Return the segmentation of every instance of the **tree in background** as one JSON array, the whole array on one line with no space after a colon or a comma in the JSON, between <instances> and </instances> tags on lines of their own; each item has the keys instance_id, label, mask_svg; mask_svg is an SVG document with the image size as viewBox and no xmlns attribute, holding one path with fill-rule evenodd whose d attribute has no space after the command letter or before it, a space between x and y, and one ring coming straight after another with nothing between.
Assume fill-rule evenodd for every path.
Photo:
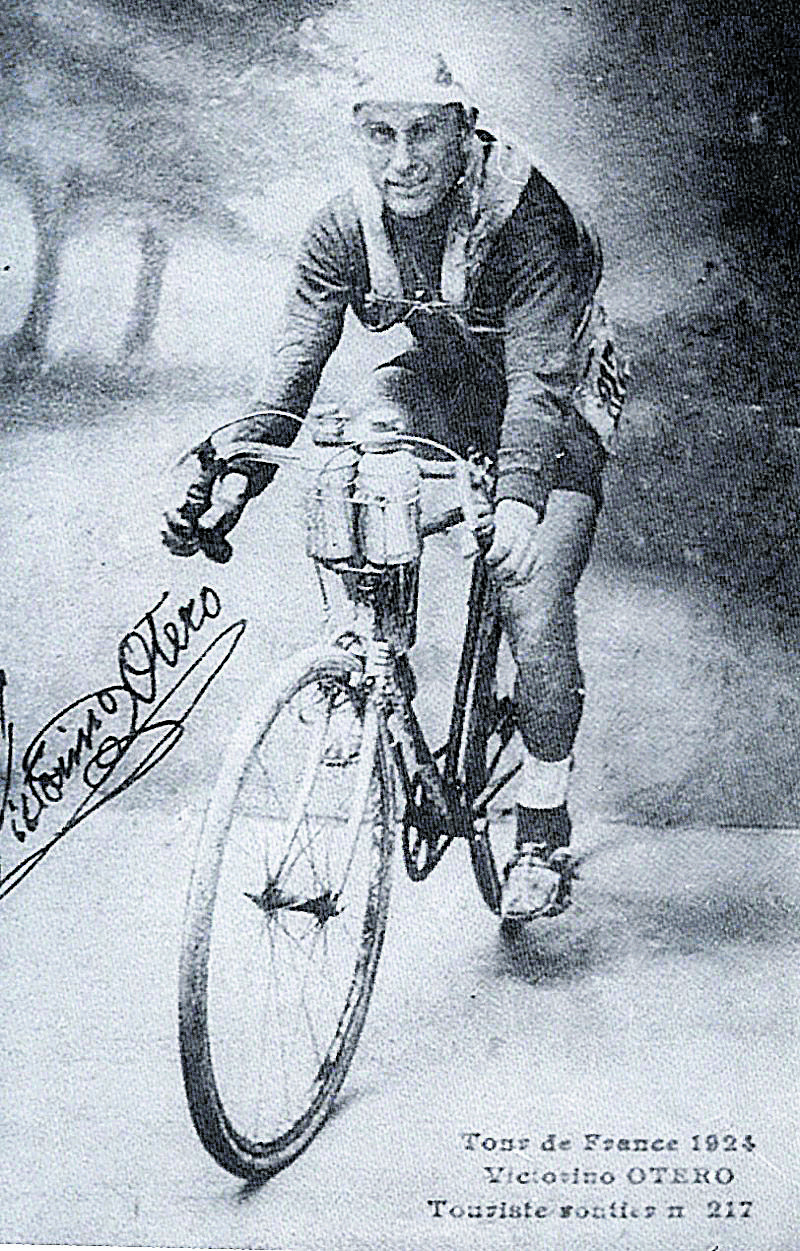
<instances>
[{"instance_id":1,"label":"tree in background","mask_svg":"<svg viewBox=\"0 0 800 1251\"><path fill-rule=\"evenodd\" d=\"M60 266L61 252L66 234L66 223L72 198L71 189L71 173L68 169L54 179L44 177L38 165L26 152L0 155L0 172L22 186L27 194L36 242L33 283L30 306L22 323L4 345L0 365L7 370L13 361L13 372L23 374L40 369L44 358L46 340L53 313Z\"/></svg>"},{"instance_id":2,"label":"tree in background","mask_svg":"<svg viewBox=\"0 0 800 1251\"><path fill-rule=\"evenodd\" d=\"M30 307L21 327L2 346L4 372L24 375L40 371L45 363L47 334L52 319L64 244L102 205L119 198L121 169L107 132L114 117L128 108L174 109L180 100L173 90L147 81L127 65L123 46L116 45L89 20L83 28L42 8L37 14L25 13L22 5L6 4L0 18L0 52L5 68L0 95L0 169L23 189L28 199L36 238L36 259Z\"/></svg>"},{"instance_id":3,"label":"tree in background","mask_svg":"<svg viewBox=\"0 0 800 1251\"><path fill-rule=\"evenodd\" d=\"M240 237L246 226L228 204L281 159L269 120L270 94L282 59L279 36L288 24L321 7L308 0L278 0L268 5L242 0L45 0L32 13L21 0L0 0L0 59L5 67L0 90L0 172L18 184L27 196L36 235L35 273L29 311L21 326L0 347L0 368L9 376L40 372L44 365L64 246L71 236L103 218L139 222L141 260L130 317L119 352L124 361L137 361L145 354L156 323L164 274L173 240L192 224L232 239Z\"/></svg>"}]
</instances>

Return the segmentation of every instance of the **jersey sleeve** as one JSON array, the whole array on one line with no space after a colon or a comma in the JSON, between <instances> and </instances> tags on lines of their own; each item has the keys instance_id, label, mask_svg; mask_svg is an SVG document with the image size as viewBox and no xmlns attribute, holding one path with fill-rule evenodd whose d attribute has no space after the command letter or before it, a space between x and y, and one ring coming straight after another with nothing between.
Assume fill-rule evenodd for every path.
<instances>
[{"instance_id":1,"label":"jersey sleeve","mask_svg":"<svg viewBox=\"0 0 800 1251\"><path fill-rule=\"evenodd\" d=\"M498 457L498 499L515 498L543 511L573 419L572 394L581 377L582 357L578 345L579 330L600 277L601 261L598 245L541 175L534 174L509 222L504 243L507 280L504 314L505 365L508 394L501 430Z\"/></svg>"},{"instance_id":2,"label":"jersey sleeve","mask_svg":"<svg viewBox=\"0 0 800 1251\"><path fill-rule=\"evenodd\" d=\"M351 298L349 250L346 226L333 205L329 205L312 221L301 242L267 377L252 414L234 423L214 438L214 449L225 459L236 458L237 466L250 477L251 493L255 494L269 482L276 471L272 468L247 464L246 444L266 442L289 447L299 429L299 422L272 410L281 410L302 420L307 413L325 366L341 339L346 309Z\"/></svg>"}]
</instances>

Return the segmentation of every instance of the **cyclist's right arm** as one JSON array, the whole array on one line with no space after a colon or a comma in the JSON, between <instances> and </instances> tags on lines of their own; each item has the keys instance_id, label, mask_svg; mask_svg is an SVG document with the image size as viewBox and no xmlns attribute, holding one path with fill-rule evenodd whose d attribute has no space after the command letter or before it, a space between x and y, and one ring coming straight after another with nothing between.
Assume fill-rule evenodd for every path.
<instances>
[{"instance_id":1,"label":"cyclist's right arm","mask_svg":"<svg viewBox=\"0 0 800 1251\"><path fill-rule=\"evenodd\" d=\"M260 493L274 477L275 468L247 459L247 448L259 443L289 447L299 428L299 421L280 413L305 418L324 367L340 340L352 286L349 241L332 205L316 216L302 240L269 374L261 400L252 413L211 436L191 452L190 481L176 507L164 513L163 541L172 554L189 556L201 549L214 559L227 560L231 549L223 538L237 522L247 501ZM228 473L228 462L235 457L235 473Z\"/></svg>"}]
</instances>

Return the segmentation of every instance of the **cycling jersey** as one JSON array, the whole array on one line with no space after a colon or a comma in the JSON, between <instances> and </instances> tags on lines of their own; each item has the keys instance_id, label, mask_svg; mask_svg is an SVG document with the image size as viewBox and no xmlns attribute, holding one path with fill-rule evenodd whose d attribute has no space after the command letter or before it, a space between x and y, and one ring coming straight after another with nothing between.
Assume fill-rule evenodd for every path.
<instances>
[{"instance_id":1,"label":"cycling jersey","mask_svg":"<svg viewBox=\"0 0 800 1251\"><path fill-rule=\"evenodd\" d=\"M348 306L370 330L382 331L402 320L446 386L449 378L473 377L493 393L499 418L488 412L482 446L498 456L498 496L540 505L543 493L556 482L560 460L568 457L572 488L592 493L605 457L600 441L574 403L587 368L587 333L601 271L599 247L540 172L517 150L477 131L465 175L439 207L424 218L398 218L382 207L377 190L362 180L327 204L315 217L303 238L268 381L261 397L264 409L283 409L305 416L325 365L339 343ZM249 439L289 443L297 430L287 419L257 415L238 424L227 436L227 449Z\"/></svg>"}]
</instances>

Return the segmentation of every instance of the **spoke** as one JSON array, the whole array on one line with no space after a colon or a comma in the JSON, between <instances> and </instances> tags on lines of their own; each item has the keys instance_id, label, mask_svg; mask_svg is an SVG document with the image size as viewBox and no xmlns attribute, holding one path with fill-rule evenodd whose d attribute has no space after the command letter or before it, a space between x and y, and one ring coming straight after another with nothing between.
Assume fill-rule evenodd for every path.
<instances>
[{"instance_id":1,"label":"spoke","mask_svg":"<svg viewBox=\"0 0 800 1251\"><path fill-rule=\"evenodd\" d=\"M273 1010L273 1015L276 1025L280 1026L283 1019L277 1000L279 976L279 962L276 958L273 926L268 926L272 972L270 979L270 988ZM278 1027L279 1046L283 1084L285 1113L288 1120L292 1120L285 1052L283 1030Z\"/></svg>"},{"instance_id":2,"label":"spoke","mask_svg":"<svg viewBox=\"0 0 800 1251\"><path fill-rule=\"evenodd\" d=\"M324 843L324 859L325 879L329 884L332 883L331 853L332 847L332 837L329 836Z\"/></svg>"},{"instance_id":3,"label":"spoke","mask_svg":"<svg viewBox=\"0 0 800 1251\"><path fill-rule=\"evenodd\" d=\"M220 1039L221 1051L217 1051L217 1059L222 1066L222 1072L234 1077L233 1090L241 1090L241 1077L246 1079L250 1091L259 1090L260 1073L257 1067L260 1049L250 1046L251 1019L248 1008L263 984L263 949L266 926L264 917L243 901L239 876L230 862L224 862L222 869L221 889L217 904L223 906L214 923L217 937L211 956L210 1010L222 1033L214 1032ZM233 950L241 954L243 947L248 953L243 961L237 960L235 968L231 971L230 956ZM232 1023L237 1032L233 1038L227 1033ZM245 1043L243 1056L241 1038ZM242 1061L246 1071L241 1073Z\"/></svg>"},{"instance_id":4,"label":"spoke","mask_svg":"<svg viewBox=\"0 0 800 1251\"><path fill-rule=\"evenodd\" d=\"M343 893L352 866L363 824L363 818L367 805L370 801L370 792L372 788L377 742L377 723L375 711L372 707L369 723L365 720L364 728L356 775L353 800L348 821L348 840L351 847L350 855L341 880L340 893Z\"/></svg>"},{"instance_id":5,"label":"spoke","mask_svg":"<svg viewBox=\"0 0 800 1251\"><path fill-rule=\"evenodd\" d=\"M259 794L265 810L265 814L269 815L271 795L276 816L278 817L282 808L278 787L273 779L272 775L262 757L263 741L255 750L252 757L266 780L267 785L259 787Z\"/></svg>"},{"instance_id":6,"label":"spoke","mask_svg":"<svg viewBox=\"0 0 800 1251\"><path fill-rule=\"evenodd\" d=\"M256 1077L255 1088L257 1092L254 1114L253 1127L251 1133L252 1137L257 1140L262 1122L265 1094L265 1072L266 1068L263 1055L263 1042L267 1028L267 996L262 996L260 1007L260 1033L258 1037L258 1047L253 1047L253 1058L256 1069ZM258 948L260 957L258 964L260 976L255 984L260 989L264 979L265 947L272 951L272 938L269 925L265 920L261 930L261 938Z\"/></svg>"},{"instance_id":7,"label":"spoke","mask_svg":"<svg viewBox=\"0 0 800 1251\"><path fill-rule=\"evenodd\" d=\"M342 816L341 821L347 822L351 845L350 856L343 870L338 892L343 892L358 846L364 809L369 799L369 793L363 803L361 799L363 787L365 747L363 737L361 748L356 764L356 775L354 783L354 799L352 794L348 806L350 813L348 818ZM281 872L290 873L304 853L316 883L322 884L315 859L313 844L329 832L319 827L313 833L309 820L311 814L305 813L302 819L306 825L307 835L306 842L299 837L299 821L298 829L293 836L298 846L294 859L287 865L288 848L281 868ZM325 881L332 887L332 880L330 866L330 837L325 837L324 846L326 873ZM372 763L370 762L368 788L371 781ZM358 827L353 831L354 819L358 819ZM340 808L344 808L344 803L340 803ZM372 750L374 760L374 744Z\"/></svg>"},{"instance_id":8,"label":"spoke","mask_svg":"<svg viewBox=\"0 0 800 1251\"><path fill-rule=\"evenodd\" d=\"M249 845L244 843L229 831L227 839L227 845L240 853L249 863L257 862L258 873L264 873L266 866L266 839L264 840L263 855L262 859L262 848L254 838Z\"/></svg>"},{"instance_id":9,"label":"spoke","mask_svg":"<svg viewBox=\"0 0 800 1251\"><path fill-rule=\"evenodd\" d=\"M303 952L303 945L290 931L286 924L278 922L278 926L291 945L293 957L299 959L298 953L303 955L304 970L302 976L299 995L300 1000L307 1014L307 1006L305 1002L305 989L313 967L313 958L314 950L319 944L320 934L324 934L324 930L319 930L311 935L311 950L307 956ZM321 1059L309 1016L309 1029L312 1035L312 1042L320 1064Z\"/></svg>"},{"instance_id":10,"label":"spoke","mask_svg":"<svg viewBox=\"0 0 800 1251\"><path fill-rule=\"evenodd\" d=\"M325 832L320 826L314 834L309 826L309 814L304 813L301 820L306 827L308 839L305 843L299 836L299 828L296 832L293 840L298 848L297 853L291 863L284 863L282 870L284 877L288 877L301 858L304 854L312 873L315 883L321 887L329 878L323 879L318 875L313 854L312 846ZM326 845L331 841L326 838Z\"/></svg>"},{"instance_id":11,"label":"spoke","mask_svg":"<svg viewBox=\"0 0 800 1251\"><path fill-rule=\"evenodd\" d=\"M305 1017L314 1050L316 1063L316 1070L315 1079L322 1070L325 1061L329 1059L336 1037L336 1027L331 1035L327 1022L323 1022L326 1039L330 1037L323 1055L323 1048L318 1044L314 1024L306 996L307 987L312 973L312 961L308 958L300 989L300 1000ZM321 939L324 952L327 946L327 937L324 929L314 936L314 948L318 947ZM330 979L323 979L323 983L328 991L330 990ZM334 1020L338 1026L337 1014L334 1009ZM315 986L315 991L319 988Z\"/></svg>"},{"instance_id":12,"label":"spoke","mask_svg":"<svg viewBox=\"0 0 800 1251\"><path fill-rule=\"evenodd\" d=\"M364 990L370 950L367 915L380 848L372 828L382 824L378 752L378 712L368 701L365 713L347 688L327 674L298 690L251 751L239 779L236 806L229 811L225 844L217 884L219 912L213 923L209 1008L212 1060L219 1097L228 1117L246 1143L275 1143L308 1122L343 1058L342 1049Z\"/></svg>"},{"instance_id":13,"label":"spoke","mask_svg":"<svg viewBox=\"0 0 800 1251\"><path fill-rule=\"evenodd\" d=\"M310 967L309 962L306 962L306 968L301 987L301 1001L315 1055L318 1070L321 1067L323 1058L317 1039L306 997L306 987L308 978L310 974Z\"/></svg>"},{"instance_id":14,"label":"spoke","mask_svg":"<svg viewBox=\"0 0 800 1251\"><path fill-rule=\"evenodd\" d=\"M332 948L335 939L344 934L353 950L356 955L360 952L360 935L357 940L353 937L346 923L346 919L343 912L337 915L336 920L336 929L328 934L328 926L325 927L325 932L323 937L326 945L326 951L329 944ZM366 899L364 905L366 909Z\"/></svg>"},{"instance_id":15,"label":"spoke","mask_svg":"<svg viewBox=\"0 0 800 1251\"><path fill-rule=\"evenodd\" d=\"M362 934L359 932L358 936L354 936L347 924L345 918L342 918L342 923L341 930L346 936L355 955L356 959L360 956L362 948Z\"/></svg>"},{"instance_id":16,"label":"spoke","mask_svg":"<svg viewBox=\"0 0 800 1251\"><path fill-rule=\"evenodd\" d=\"M326 1011L328 1018L333 1020L334 1024L333 1037L335 1038L339 1024L345 1011L339 987L333 987L333 977L321 979L320 986L323 990L323 997L328 1005ZM332 943L326 931L323 929L321 939L326 962L333 963L331 951ZM344 976L347 989L352 985L353 976L348 959ZM336 964L341 967L342 961L337 959ZM328 1052L332 1049L329 1045Z\"/></svg>"},{"instance_id":17,"label":"spoke","mask_svg":"<svg viewBox=\"0 0 800 1251\"><path fill-rule=\"evenodd\" d=\"M285 926L280 925L281 931L290 944L287 948L287 957L293 962L300 985L298 1000L305 1017L312 1049L314 1053L317 1070L322 1063L322 1051L316 1035L314 1024L304 997L304 989L310 970L310 962L303 953L302 946L294 937ZM303 967L298 971L298 961Z\"/></svg>"},{"instance_id":18,"label":"spoke","mask_svg":"<svg viewBox=\"0 0 800 1251\"><path fill-rule=\"evenodd\" d=\"M320 723L307 753L303 773L303 777L291 809L287 824L287 849L275 872L276 879L282 874L289 852L297 830L304 816L307 803L320 764L322 748L330 721L330 704L324 718Z\"/></svg>"}]
</instances>

